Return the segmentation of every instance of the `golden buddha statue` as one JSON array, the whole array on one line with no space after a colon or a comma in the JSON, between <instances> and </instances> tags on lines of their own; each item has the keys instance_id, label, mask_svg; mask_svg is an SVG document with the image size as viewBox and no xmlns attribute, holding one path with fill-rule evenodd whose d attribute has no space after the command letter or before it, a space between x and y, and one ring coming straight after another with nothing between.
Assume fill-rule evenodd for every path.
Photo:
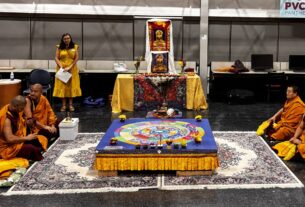
<instances>
[{"instance_id":1,"label":"golden buddha statue","mask_svg":"<svg viewBox=\"0 0 305 207\"><path fill-rule=\"evenodd\" d=\"M156 73L168 72L168 68L167 67L164 63L164 58L162 54L158 54L158 56L157 54L155 58L156 60L156 64L153 66L152 71L153 73L157 72Z\"/></svg>"},{"instance_id":2,"label":"golden buddha statue","mask_svg":"<svg viewBox=\"0 0 305 207\"><path fill-rule=\"evenodd\" d=\"M166 51L166 44L164 40L163 39L163 31L161 30L156 30L155 35L156 38L154 42L153 40L153 46L152 50L155 51Z\"/></svg>"}]
</instances>

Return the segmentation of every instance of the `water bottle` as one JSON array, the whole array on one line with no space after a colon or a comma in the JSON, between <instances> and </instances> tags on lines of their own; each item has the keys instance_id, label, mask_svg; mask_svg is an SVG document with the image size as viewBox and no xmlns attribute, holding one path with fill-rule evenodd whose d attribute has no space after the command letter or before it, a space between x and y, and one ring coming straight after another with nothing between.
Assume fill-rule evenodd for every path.
<instances>
[{"instance_id":1,"label":"water bottle","mask_svg":"<svg viewBox=\"0 0 305 207\"><path fill-rule=\"evenodd\" d=\"M14 79L14 73L12 71L10 74L10 80L13 81Z\"/></svg>"}]
</instances>

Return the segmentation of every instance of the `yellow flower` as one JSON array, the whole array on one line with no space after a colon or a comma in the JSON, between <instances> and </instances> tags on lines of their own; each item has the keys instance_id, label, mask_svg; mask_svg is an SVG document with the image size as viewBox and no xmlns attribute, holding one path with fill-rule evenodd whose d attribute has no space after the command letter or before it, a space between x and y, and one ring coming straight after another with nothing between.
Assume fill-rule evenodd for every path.
<instances>
[{"instance_id":1,"label":"yellow flower","mask_svg":"<svg viewBox=\"0 0 305 207\"><path fill-rule=\"evenodd\" d=\"M178 65L182 68L183 68L187 65L186 64L185 60L182 59L178 61Z\"/></svg>"},{"instance_id":2,"label":"yellow flower","mask_svg":"<svg viewBox=\"0 0 305 207\"><path fill-rule=\"evenodd\" d=\"M188 142L184 139L181 140L181 145L182 147L186 147L187 143Z\"/></svg>"},{"instance_id":3,"label":"yellow flower","mask_svg":"<svg viewBox=\"0 0 305 207\"><path fill-rule=\"evenodd\" d=\"M118 141L118 139L114 137L110 139L112 140L110 141Z\"/></svg>"},{"instance_id":4,"label":"yellow flower","mask_svg":"<svg viewBox=\"0 0 305 207\"><path fill-rule=\"evenodd\" d=\"M202 139L202 137L200 136L196 136L195 139L196 144L197 143L201 143Z\"/></svg>"}]
</instances>

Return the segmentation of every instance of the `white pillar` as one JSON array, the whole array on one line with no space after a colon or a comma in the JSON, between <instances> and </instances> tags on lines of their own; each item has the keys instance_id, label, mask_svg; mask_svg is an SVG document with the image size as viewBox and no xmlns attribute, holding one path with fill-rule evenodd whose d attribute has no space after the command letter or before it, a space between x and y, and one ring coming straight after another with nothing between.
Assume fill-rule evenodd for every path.
<instances>
[{"instance_id":1,"label":"white pillar","mask_svg":"<svg viewBox=\"0 0 305 207\"><path fill-rule=\"evenodd\" d=\"M199 64L200 75L204 89L205 96L206 94L207 96L208 78L208 73L209 73L207 65L208 63L208 28L209 24L208 20L209 16L209 0L201 0L200 19L200 66Z\"/></svg>"}]
</instances>

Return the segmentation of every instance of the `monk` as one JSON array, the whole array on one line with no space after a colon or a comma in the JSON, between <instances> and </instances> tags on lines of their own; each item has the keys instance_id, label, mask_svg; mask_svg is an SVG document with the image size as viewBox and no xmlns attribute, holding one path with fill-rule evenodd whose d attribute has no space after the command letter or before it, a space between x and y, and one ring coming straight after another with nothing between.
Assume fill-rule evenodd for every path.
<instances>
[{"instance_id":1,"label":"monk","mask_svg":"<svg viewBox=\"0 0 305 207\"><path fill-rule=\"evenodd\" d=\"M287 99L283 107L273 116L268 120L269 122L274 124L273 127L269 127L267 130L267 134L271 140L276 141L285 141L290 139L294 134L301 120L303 115L305 112L305 105L301 99L298 94L298 87L296 86L288 86L286 93Z\"/></svg>"},{"instance_id":2,"label":"monk","mask_svg":"<svg viewBox=\"0 0 305 207\"><path fill-rule=\"evenodd\" d=\"M305 116L304 114L301 122L294 135L289 141L294 144L297 145L297 150L300 154L303 159L305 160Z\"/></svg>"},{"instance_id":3,"label":"monk","mask_svg":"<svg viewBox=\"0 0 305 207\"><path fill-rule=\"evenodd\" d=\"M45 136L49 141L53 138L58 138L59 136L58 131L58 127L57 118L54 112L51 107L49 102L46 97L42 95L43 89L41 84L33 84L30 88L30 92L29 96L26 97L26 105L24 109L24 113L27 121L27 123L31 130L31 133L37 133L37 134Z\"/></svg>"},{"instance_id":4,"label":"monk","mask_svg":"<svg viewBox=\"0 0 305 207\"><path fill-rule=\"evenodd\" d=\"M41 151L46 149L47 141L45 137L39 136L35 134L30 134L26 136L26 126L24 118L22 117L24 108L26 104L26 99L22 96L16 96L11 102L11 103L3 107L0 112L0 158L5 159L9 159L17 157L25 158L29 160L38 161L42 160L43 158Z\"/></svg>"}]
</instances>

